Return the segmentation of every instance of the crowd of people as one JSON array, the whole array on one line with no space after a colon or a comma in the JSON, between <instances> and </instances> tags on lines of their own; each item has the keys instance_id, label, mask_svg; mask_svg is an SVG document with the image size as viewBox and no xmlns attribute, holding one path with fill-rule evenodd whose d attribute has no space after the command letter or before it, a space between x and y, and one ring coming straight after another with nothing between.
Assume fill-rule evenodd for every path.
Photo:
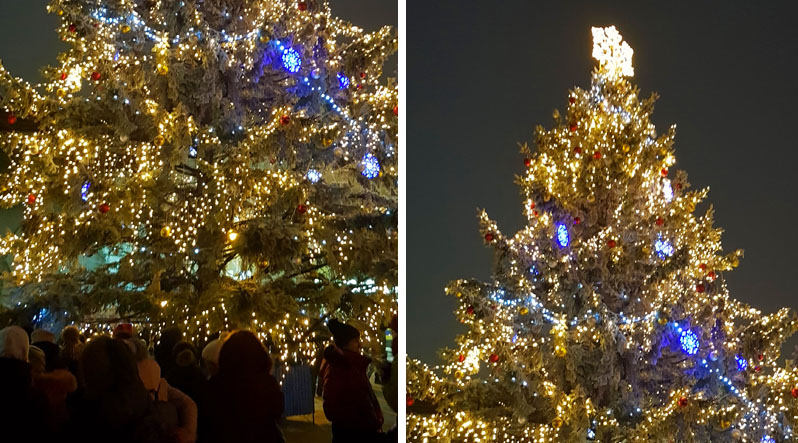
<instances>
[{"instance_id":1,"label":"crowd of people","mask_svg":"<svg viewBox=\"0 0 798 443\"><path fill-rule=\"evenodd\" d=\"M273 361L265 346L252 331L242 330L220 333L205 345L200 353L177 328L164 330L156 346L150 347L131 324L118 324L111 335L99 335L86 340L75 326L65 327L58 340L52 332L40 329L29 332L18 326L8 326L0 331L0 433L2 441L48 442L61 441L135 443L268 443L285 441L279 426L284 410L284 397L279 383L272 374ZM317 392L323 399L324 414L332 424L332 443L380 443L397 441L396 428L383 432L383 415L367 373L371 360L362 354L359 330L337 320L329 320L328 325L334 343L325 348L317 379ZM393 386L384 391L388 404L396 410L396 384L393 376Z\"/></svg>"}]
</instances>

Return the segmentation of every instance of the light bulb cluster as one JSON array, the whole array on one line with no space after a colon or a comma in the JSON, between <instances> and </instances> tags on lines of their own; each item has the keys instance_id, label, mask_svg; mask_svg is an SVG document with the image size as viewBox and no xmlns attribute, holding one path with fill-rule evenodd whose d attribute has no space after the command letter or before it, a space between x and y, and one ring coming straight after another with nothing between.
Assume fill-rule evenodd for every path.
<instances>
[{"instance_id":1,"label":"light bulb cluster","mask_svg":"<svg viewBox=\"0 0 798 443\"><path fill-rule=\"evenodd\" d=\"M798 318L789 308L767 315L730 297L721 273L736 267L743 252L721 253L720 229L713 227L712 212L695 216L696 205L708 195L706 190L690 191L685 172L674 171L673 128L659 136L650 120L653 100L642 100L628 78L632 75L631 50L614 28L594 29L594 56L599 60L589 90L576 89L570 93L567 114L555 113L555 128L537 130L537 153L522 147L527 169L521 179L528 225L513 236L505 236L483 210L479 219L484 243L496 250L497 264L493 283L464 280L454 281L445 291L458 299L457 317L468 329L456 338L456 346L441 351L444 363L431 367L409 358L406 390L416 406L408 408L407 428L410 441L445 442L673 441L789 441L798 415L798 369L776 367L783 342L798 329Z\"/></svg>"}]
</instances>

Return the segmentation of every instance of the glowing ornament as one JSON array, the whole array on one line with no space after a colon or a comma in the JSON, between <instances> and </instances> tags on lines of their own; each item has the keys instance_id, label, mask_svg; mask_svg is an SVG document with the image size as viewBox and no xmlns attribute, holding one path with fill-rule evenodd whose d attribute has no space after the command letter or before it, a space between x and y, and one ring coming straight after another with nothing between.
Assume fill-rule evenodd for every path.
<instances>
[{"instance_id":1,"label":"glowing ornament","mask_svg":"<svg viewBox=\"0 0 798 443\"><path fill-rule=\"evenodd\" d=\"M360 174L369 179L373 179L379 176L380 168L380 164L376 156L368 152L363 158L361 164L364 167Z\"/></svg>"},{"instance_id":2,"label":"glowing ornament","mask_svg":"<svg viewBox=\"0 0 798 443\"><path fill-rule=\"evenodd\" d=\"M344 152L342 148L340 147L336 147L333 151L334 156L339 158L342 157L344 154Z\"/></svg>"},{"instance_id":3,"label":"glowing ornament","mask_svg":"<svg viewBox=\"0 0 798 443\"><path fill-rule=\"evenodd\" d=\"M571 124L570 126L570 130L571 132L575 132L577 130L578 126L575 124Z\"/></svg>"},{"instance_id":4,"label":"glowing ornament","mask_svg":"<svg viewBox=\"0 0 798 443\"><path fill-rule=\"evenodd\" d=\"M682 397L678 399L678 406L681 407L686 407L688 404L689 403L687 398L686 397Z\"/></svg>"},{"instance_id":5,"label":"glowing ornament","mask_svg":"<svg viewBox=\"0 0 798 443\"><path fill-rule=\"evenodd\" d=\"M322 144L324 148L326 148L333 144L333 139L331 138L326 137L322 140Z\"/></svg>"},{"instance_id":6,"label":"glowing ornament","mask_svg":"<svg viewBox=\"0 0 798 443\"><path fill-rule=\"evenodd\" d=\"M554 351L555 356L560 357L560 358L565 357L567 353L567 349L563 346L559 345L556 345Z\"/></svg>"},{"instance_id":7,"label":"glowing ornament","mask_svg":"<svg viewBox=\"0 0 798 443\"><path fill-rule=\"evenodd\" d=\"M528 308L524 306L525 307L521 307L519 310L520 315L525 315L529 313L529 309Z\"/></svg>"},{"instance_id":8,"label":"glowing ornament","mask_svg":"<svg viewBox=\"0 0 798 443\"><path fill-rule=\"evenodd\" d=\"M791 391L790 391L793 398L798 398L798 388L792 388Z\"/></svg>"},{"instance_id":9,"label":"glowing ornament","mask_svg":"<svg viewBox=\"0 0 798 443\"><path fill-rule=\"evenodd\" d=\"M350 81L348 77L341 72L339 72L338 74L337 72L337 77L339 84L340 89L346 89L350 86Z\"/></svg>"},{"instance_id":10,"label":"glowing ornament","mask_svg":"<svg viewBox=\"0 0 798 443\"><path fill-rule=\"evenodd\" d=\"M458 357L458 362L462 363L465 359L465 355L464 354L460 354Z\"/></svg>"},{"instance_id":11,"label":"glowing ornament","mask_svg":"<svg viewBox=\"0 0 798 443\"><path fill-rule=\"evenodd\" d=\"M91 74L91 79L95 81L99 81L101 79L101 75L99 72L95 71Z\"/></svg>"},{"instance_id":12,"label":"glowing ornament","mask_svg":"<svg viewBox=\"0 0 798 443\"><path fill-rule=\"evenodd\" d=\"M7 121L9 125L13 125L16 123L17 119L16 115L10 114L7 116Z\"/></svg>"},{"instance_id":13,"label":"glowing ornament","mask_svg":"<svg viewBox=\"0 0 798 443\"><path fill-rule=\"evenodd\" d=\"M623 144L622 146L622 150L624 153L628 153L630 149L630 145L628 144Z\"/></svg>"},{"instance_id":14,"label":"glowing ornament","mask_svg":"<svg viewBox=\"0 0 798 443\"><path fill-rule=\"evenodd\" d=\"M165 226L161 228L160 233L161 237L167 238L171 236L172 232L172 230L170 226Z\"/></svg>"},{"instance_id":15,"label":"glowing ornament","mask_svg":"<svg viewBox=\"0 0 798 443\"><path fill-rule=\"evenodd\" d=\"M77 29L75 24L70 24L68 28L69 32L74 33L76 32L76 28Z\"/></svg>"},{"instance_id":16,"label":"glowing ornament","mask_svg":"<svg viewBox=\"0 0 798 443\"><path fill-rule=\"evenodd\" d=\"M642 254L649 255L651 253L651 249L649 247L645 246L643 246L641 250L644 253Z\"/></svg>"},{"instance_id":17,"label":"glowing ornament","mask_svg":"<svg viewBox=\"0 0 798 443\"><path fill-rule=\"evenodd\" d=\"M575 217L573 221L575 225L576 224L577 225L581 223L581 221L580 217Z\"/></svg>"},{"instance_id":18,"label":"glowing ornament","mask_svg":"<svg viewBox=\"0 0 798 443\"><path fill-rule=\"evenodd\" d=\"M634 75L634 70L632 64L633 49L623 40L621 35L614 26L601 28L597 27L592 27L593 43L593 50L592 55L599 63L599 68L611 78L626 77L630 77Z\"/></svg>"},{"instance_id":19,"label":"glowing ornament","mask_svg":"<svg viewBox=\"0 0 798 443\"><path fill-rule=\"evenodd\" d=\"M758 353L757 358L759 361L763 361L764 360L764 356L763 354L759 354Z\"/></svg>"},{"instance_id":20,"label":"glowing ornament","mask_svg":"<svg viewBox=\"0 0 798 443\"><path fill-rule=\"evenodd\" d=\"M60 9L59 9L57 13L59 16L63 16L65 14L64 10Z\"/></svg>"},{"instance_id":21,"label":"glowing ornament","mask_svg":"<svg viewBox=\"0 0 798 443\"><path fill-rule=\"evenodd\" d=\"M701 293L705 292L705 286L702 284L697 284L696 287L696 292Z\"/></svg>"},{"instance_id":22,"label":"glowing ornament","mask_svg":"<svg viewBox=\"0 0 798 443\"><path fill-rule=\"evenodd\" d=\"M164 77L167 73L168 75L169 70L168 66L165 64L158 64L156 68L156 73Z\"/></svg>"},{"instance_id":23,"label":"glowing ornament","mask_svg":"<svg viewBox=\"0 0 798 443\"><path fill-rule=\"evenodd\" d=\"M299 204L297 207L297 212L301 214L303 214L307 212L308 208L307 206L303 204Z\"/></svg>"},{"instance_id":24,"label":"glowing ornament","mask_svg":"<svg viewBox=\"0 0 798 443\"><path fill-rule=\"evenodd\" d=\"M611 239L607 241L607 247L611 249L616 247L617 245L616 241L612 239Z\"/></svg>"},{"instance_id":25,"label":"glowing ornament","mask_svg":"<svg viewBox=\"0 0 798 443\"><path fill-rule=\"evenodd\" d=\"M498 362L499 358L499 357L496 353L490 355L489 360L491 363L495 363Z\"/></svg>"},{"instance_id":26,"label":"glowing ornament","mask_svg":"<svg viewBox=\"0 0 798 443\"><path fill-rule=\"evenodd\" d=\"M690 330L685 330L681 332L680 339L680 344L682 351L691 356L697 354L699 347L699 338L695 333Z\"/></svg>"},{"instance_id":27,"label":"glowing ornament","mask_svg":"<svg viewBox=\"0 0 798 443\"><path fill-rule=\"evenodd\" d=\"M290 121L290 116L286 115L282 115L280 119L281 126L282 125L287 125Z\"/></svg>"},{"instance_id":28,"label":"glowing ornament","mask_svg":"<svg viewBox=\"0 0 798 443\"><path fill-rule=\"evenodd\" d=\"M366 73L364 72L360 72L360 74L359 74L361 78L361 79L365 79L366 77Z\"/></svg>"},{"instance_id":29,"label":"glowing ornament","mask_svg":"<svg viewBox=\"0 0 798 443\"><path fill-rule=\"evenodd\" d=\"M309 182L313 183L317 183L321 180L322 176L321 172L318 172L320 171L314 169L310 169L306 174L306 177Z\"/></svg>"},{"instance_id":30,"label":"glowing ornament","mask_svg":"<svg viewBox=\"0 0 798 443\"><path fill-rule=\"evenodd\" d=\"M734 429L731 434L731 436L736 439L737 439L741 438L742 434L742 432L738 429Z\"/></svg>"},{"instance_id":31,"label":"glowing ornament","mask_svg":"<svg viewBox=\"0 0 798 443\"><path fill-rule=\"evenodd\" d=\"M236 231L232 230L230 230L227 235L228 239L232 242L236 240L237 239L239 235Z\"/></svg>"},{"instance_id":32,"label":"glowing ornament","mask_svg":"<svg viewBox=\"0 0 798 443\"><path fill-rule=\"evenodd\" d=\"M532 163L532 160L529 158L525 158L524 160L524 164L526 167L530 167Z\"/></svg>"},{"instance_id":33,"label":"glowing ornament","mask_svg":"<svg viewBox=\"0 0 798 443\"><path fill-rule=\"evenodd\" d=\"M30 204L34 204L36 200L36 196L33 194L29 194L27 198L27 202Z\"/></svg>"},{"instance_id":34,"label":"glowing ornament","mask_svg":"<svg viewBox=\"0 0 798 443\"><path fill-rule=\"evenodd\" d=\"M484 238L486 242L492 242L494 238L493 234L489 232L485 234Z\"/></svg>"},{"instance_id":35,"label":"glowing ornament","mask_svg":"<svg viewBox=\"0 0 798 443\"><path fill-rule=\"evenodd\" d=\"M302 61L300 56L298 52L292 48L284 48L282 54L281 59L283 66L285 70L291 73L295 73L299 72L301 65Z\"/></svg>"},{"instance_id":36,"label":"glowing ornament","mask_svg":"<svg viewBox=\"0 0 798 443\"><path fill-rule=\"evenodd\" d=\"M699 269L703 271L706 271L707 268L707 264L703 263L699 264Z\"/></svg>"},{"instance_id":37,"label":"glowing ornament","mask_svg":"<svg viewBox=\"0 0 798 443\"><path fill-rule=\"evenodd\" d=\"M709 354L708 356L711 361L717 361L719 357L719 354L717 350L712 350Z\"/></svg>"},{"instance_id":38,"label":"glowing ornament","mask_svg":"<svg viewBox=\"0 0 798 443\"><path fill-rule=\"evenodd\" d=\"M714 271L710 271L707 275L707 277L710 281L714 281L716 279L716 275Z\"/></svg>"},{"instance_id":39,"label":"glowing ornament","mask_svg":"<svg viewBox=\"0 0 798 443\"><path fill-rule=\"evenodd\" d=\"M593 203L597 200L596 199L595 195L591 195L593 194L587 196L587 200L589 203Z\"/></svg>"},{"instance_id":40,"label":"glowing ornament","mask_svg":"<svg viewBox=\"0 0 798 443\"><path fill-rule=\"evenodd\" d=\"M574 148L574 152L577 154L581 154L582 150L582 148L578 146Z\"/></svg>"},{"instance_id":41,"label":"glowing ornament","mask_svg":"<svg viewBox=\"0 0 798 443\"><path fill-rule=\"evenodd\" d=\"M664 178L665 177L668 175L668 169L666 168L662 168L661 170L661 174Z\"/></svg>"},{"instance_id":42,"label":"glowing ornament","mask_svg":"<svg viewBox=\"0 0 798 443\"><path fill-rule=\"evenodd\" d=\"M110 205L106 203L104 203L99 206L99 211L104 214L110 211Z\"/></svg>"},{"instance_id":43,"label":"glowing ornament","mask_svg":"<svg viewBox=\"0 0 798 443\"><path fill-rule=\"evenodd\" d=\"M410 396L408 395L406 398L406 404L408 407L413 406L414 402L414 399Z\"/></svg>"},{"instance_id":44,"label":"glowing ornament","mask_svg":"<svg viewBox=\"0 0 798 443\"><path fill-rule=\"evenodd\" d=\"M307 3L304 1L300 1L297 6L298 10L303 11L307 10Z\"/></svg>"},{"instance_id":45,"label":"glowing ornament","mask_svg":"<svg viewBox=\"0 0 798 443\"><path fill-rule=\"evenodd\" d=\"M398 109L398 105L395 105L393 109L393 114L396 116L398 116L399 111Z\"/></svg>"},{"instance_id":46,"label":"glowing ornament","mask_svg":"<svg viewBox=\"0 0 798 443\"><path fill-rule=\"evenodd\" d=\"M721 419L720 424L721 429L723 429L724 430L729 428L731 424L731 423L729 420L725 419Z\"/></svg>"},{"instance_id":47,"label":"glowing ornament","mask_svg":"<svg viewBox=\"0 0 798 443\"><path fill-rule=\"evenodd\" d=\"M161 135L157 135L153 141L155 145L155 146L159 147L163 146L165 142L165 138Z\"/></svg>"},{"instance_id":48,"label":"glowing ornament","mask_svg":"<svg viewBox=\"0 0 798 443\"><path fill-rule=\"evenodd\" d=\"M468 315L473 315L475 311L475 308L473 306L469 306L466 311Z\"/></svg>"},{"instance_id":49,"label":"glowing ornament","mask_svg":"<svg viewBox=\"0 0 798 443\"><path fill-rule=\"evenodd\" d=\"M654 246L656 252L660 259L665 259L673 255L674 249L672 245L668 242L663 239L661 235L658 235L658 239L655 242Z\"/></svg>"},{"instance_id":50,"label":"glowing ornament","mask_svg":"<svg viewBox=\"0 0 798 443\"><path fill-rule=\"evenodd\" d=\"M660 217L657 217L656 222L655 220L656 225L661 226L664 224L664 219Z\"/></svg>"},{"instance_id":51,"label":"glowing ornament","mask_svg":"<svg viewBox=\"0 0 798 443\"><path fill-rule=\"evenodd\" d=\"M593 155L593 158L596 160L598 160L602 158L602 155L600 151L595 151Z\"/></svg>"},{"instance_id":52,"label":"glowing ornament","mask_svg":"<svg viewBox=\"0 0 798 443\"><path fill-rule=\"evenodd\" d=\"M455 379L459 380L463 378L464 377L464 373L460 370L458 370L454 372Z\"/></svg>"},{"instance_id":53,"label":"glowing ornament","mask_svg":"<svg viewBox=\"0 0 798 443\"><path fill-rule=\"evenodd\" d=\"M124 33L129 33L131 29L131 28L129 25L125 24L121 26L121 32Z\"/></svg>"},{"instance_id":54,"label":"glowing ornament","mask_svg":"<svg viewBox=\"0 0 798 443\"><path fill-rule=\"evenodd\" d=\"M561 428L563 424L563 420L559 417L555 417L553 421L552 422L552 426L557 429Z\"/></svg>"},{"instance_id":55,"label":"glowing ornament","mask_svg":"<svg viewBox=\"0 0 798 443\"><path fill-rule=\"evenodd\" d=\"M59 88L56 90L56 94L59 98L63 98L66 94L66 90L63 88Z\"/></svg>"},{"instance_id":56,"label":"glowing ornament","mask_svg":"<svg viewBox=\"0 0 798 443\"><path fill-rule=\"evenodd\" d=\"M661 325L665 325L667 324L669 320L666 314L660 314L657 319L658 324Z\"/></svg>"},{"instance_id":57,"label":"glowing ornament","mask_svg":"<svg viewBox=\"0 0 798 443\"><path fill-rule=\"evenodd\" d=\"M60 79L63 81L64 80L66 80L67 76L66 72L62 72L60 75Z\"/></svg>"},{"instance_id":58,"label":"glowing ornament","mask_svg":"<svg viewBox=\"0 0 798 443\"><path fill-rule=\"evenodd\" d=\"M568 246L570 240L568 230L564 224L561 223L557 225L556 232L556 236L557 242L562 249Z\"/></svg>"},{"instance_id":59,"label":"glowing ornament","mask_svg":"<svg viewBox=\"0 0 798 443\"><path fill-rule=\"evenodd\" d=\"M571 96L568 100L570 104L574 104L576 100L575 97Z\"/></svg>"}]
</instances>

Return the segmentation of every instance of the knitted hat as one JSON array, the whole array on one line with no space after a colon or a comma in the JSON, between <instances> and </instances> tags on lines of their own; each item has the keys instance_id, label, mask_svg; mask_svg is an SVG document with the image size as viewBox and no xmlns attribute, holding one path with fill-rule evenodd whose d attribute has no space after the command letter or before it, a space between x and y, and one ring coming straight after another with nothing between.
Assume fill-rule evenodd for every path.
<instances>
[{"instance_id":1,"label":"knitted hat","mask_svg":"<svg viewBox=\"0 0 798 443\"><path fill-rule=\"evenodd\" d=\"M28 336L24 329L17 326L8 326L0 331L0 357L14 358L26 362L28 361L29 345Z\"/></svg>"},{"instance_id":2,"label":"knitted hat","mask_svg":"<svg viewBox=\"0 0 798 443\"><path fill-rule=\"evenodd\" d=\"M35 329L31 334L30 339L30 343L45 342L55 343L55 337L53 333L49 331L42 329Z\"/></svg>"},{"instance_id":3,"label":"knitted hat","mask_svg":"<svg viewBox=\"0 0 798 443\"><path fill-rule=\"evenodd\" d=\"M129 323L120 323L114 328L114 332L113 334L114 338L120 338L125 339L130 338L136 335L135 329L133 325Z\"/></svg>"},{"instance_id":4,"label":"knitted hat","mask_svg":"<svg viewBox=\"0 0 798 443\"><path fill-rule=\"evenodd\" d=\"M355 328L339 321L335 319L331 319L327 324L328 328L332 334L335 344L340 348L344 347L353 340L360 337L360 332Z\"/></svg>"},{"instance_id":5,"label":"knitted hat","mask_svg":"<svg viewBox=\"0 0 798 443\"><path fill-rule=\"evenodd\" d=\"M28 349L28 360L31 365L31 369L33 373L41 373L45 372L46 368L46 357L45 352L36 346L30 345Z\"/></svg>"},{"instance_id":6,"label":"knitted hat","mask_svg":"<svg viewBox=\"0 0 798 443\"><path fill-rule=\"evenodd\" d=\"M204 348L201 354L202 358L207 362L218 365L219 359L219 355L222 345L229 335L229 332L222 332L218 338L209 342Z\"/></svg>"},{"instance_id":7,"label":"knitted hat","mask_svg":"<svg viewBox=\"0 0 798 443\"><path fill-rule=\"evenodd\" d=\"M167 391L168 385L161 379L161 369L157 362L153 359L148 358L137 362L139 375L146 390L152 393L158 401L167 401Z\"/></svg>"},{"instance_id":8,"label":"knitted hat","mask_svg":"<svg viewBox=\"0 0 798 443\"><path fill-rule=\"evenodd\" d=\"M174 347L172 353L175 362L178 367L189 367L194 365L196 361L196 352L194 348L190 343L186 342L178 342Z\"/></svg>"},{"instance_id":9,"label":"knitted hat","mask_svg":"<svg viewBox=\"0 0 798 443\"><path fill-rule=\"evenodd\" d=\"M63 329L61 336L65 344L74 344L79 343L80 339L80 332L76 326L68 326Z\"/></svg>"}]
</instances>

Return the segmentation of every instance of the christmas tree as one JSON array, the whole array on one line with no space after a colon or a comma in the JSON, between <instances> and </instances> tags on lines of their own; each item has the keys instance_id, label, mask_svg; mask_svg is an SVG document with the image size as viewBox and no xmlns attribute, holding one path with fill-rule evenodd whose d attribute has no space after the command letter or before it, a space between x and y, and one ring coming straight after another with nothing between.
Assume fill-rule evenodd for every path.
<instances>
[{"instance_id":1,"label":"christmas tree","mask_svg":"<svg viewBox=\"0 0 798 443\"><path fill-rule=\"evenodd\" d=\"M396 309L397 249L397 93L395 81L382 79L382 64L396 51L397 39L389 26L371 34L333 16L325 0L293 1L269 0L122 0L112 2L53 0L47 8L62 17L58 33L69 46L55 66L43 68L44 84L31 85L0 68L0 109L4 110L0 143L10 165L1 178L3 207L25 206L21 228L0 238L0 248L12 265L5 277L1 311L5 322L78 322L94 330L106 330L116 322L131 321L152 332L175 324L198 342L221 329L248 327L273 343L284 361L313 360L324 321L332 315L361 325L367 341L376 346L382 341L378 333Z\"/></svg>"},{"instance_id":2,"label":"christmas tree","mask_svg":"<svg viewBox=\"0 0 798 443\"><path fill-rule=\"evenodd\" d=\"M484 441L521 442L633 442L784 441L792 439L792 427L798 418L798 372L789 365L781 369L776 363L784 340L797 330L798 320L788 308L769 316L730 297L721 272L737 267L741 252L721 253L721 230L714 227L711 207L702 217L694 214L697 204L705 198L708 190L690 190L684 171L674 171L674 127L659 136L650 120L656 96L641 100L633 83L632 50L614 27L593 28L593 55L598 61L589 89L572 89L566 115L555 112L553 129L536 128L536 153L523 145L527 170L518 180L523 192L527 226L513 236L505 236L483 211L479 218L485 243L496 250L496 267L492 284L463 279L450 284L445 292L458 299L457 318L469 328L457 338L457 347L441 351L443 363L433 368L415 360L408 363L408 434L413 441L469 442Z\"/></svg>"}]
</instances>

